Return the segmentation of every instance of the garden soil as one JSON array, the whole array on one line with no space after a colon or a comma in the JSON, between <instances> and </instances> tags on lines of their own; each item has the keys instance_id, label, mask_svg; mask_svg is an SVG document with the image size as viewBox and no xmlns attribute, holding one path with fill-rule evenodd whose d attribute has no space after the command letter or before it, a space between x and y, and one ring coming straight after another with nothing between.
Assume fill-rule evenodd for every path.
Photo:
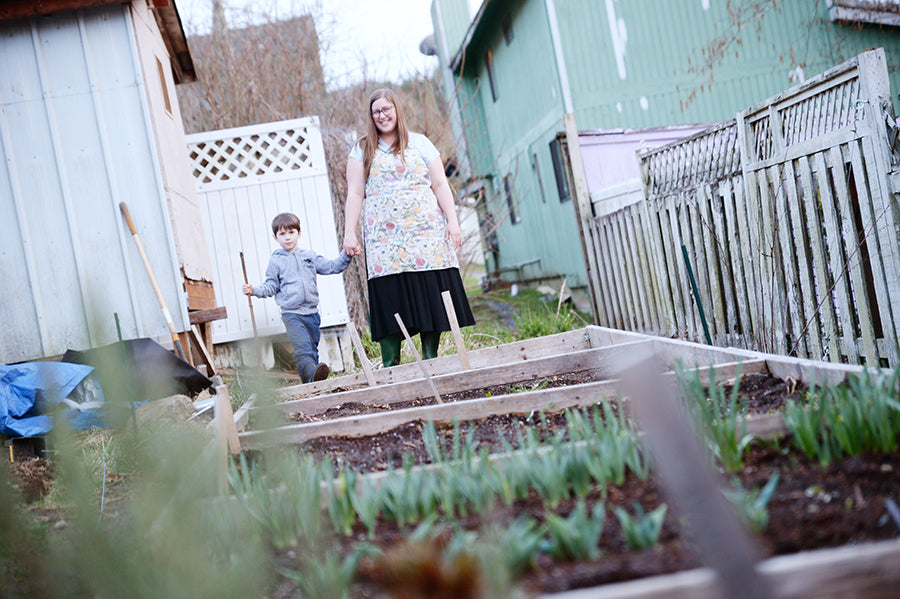
<instances>
[{"instance_id":1,"label":"garden soil","mask_svg":"<svg viewBox=\"0 0 900 599\"><path fill-rule=\"evenodd\" d=\"M755 442L750 448L741 471L733 475L717 472L725 489L738 480L745 489L762 488L776 472L780 478L768 507L771 520L764 532L755 536L760 558L900 537L900 523L891 519L886 502L900 500L900 453L861 456L845 459L824 467L795 450L789 451L790 439L774 442ZM689 530L678 529L679 515L670 506L658 546L647 551L629 551L613 509L620 506L631 512L637 502L647 513L666 501L658 483L652 476L644 482L630 473L622 487L609 486L605 501L598 491L587 497L589 510L593 502L604 501L608 513L600 544L602 556L598 561L559 563L544 555L522 576L520 583L529 594L549 593L641 578L703 566ZM374 436L321 438L303 444L302 451L365 472L399 466L405 453L417 464L429 463L422 438L423 423L418 420ZM780 410L788 400L804 401L806 389L795 381L757 374L743 376L739 393L752 415ZM501 438L516 448L516 429L522 425L534 426L542 421L538 414L499 416L459 424L463 438L472 426L478 446L489 446L492 452L502 451ZM477 529L488 522L506 526L522 514L541 520L545 508L534 492L526 500L498 507L485 518L471 517L461 520L466 529ZM314 416L293 413L292 420L300 422L357 415L434 403L433 397L400 405L368 406L352 402ZM354 588L354 597L382 597L385 586L384 571L363 561L363 581ZM399 530L392 522L380 521L375 542L388 552L397 551L407 530ZM596 377L591 373L576 373L515 386L519 390L592 382ZM442 396L444 403L511 393L509 385ZM545 415L545 437L551 436L566 420L560 415ZM436 428L445 450L449 450L454 427L443 426ZM366 540L366 531L358 525L352 538L341 541L349 545ZM555 511L565 516L574 508L574 500L563 501Z\"/></svg>"}]
</instances>

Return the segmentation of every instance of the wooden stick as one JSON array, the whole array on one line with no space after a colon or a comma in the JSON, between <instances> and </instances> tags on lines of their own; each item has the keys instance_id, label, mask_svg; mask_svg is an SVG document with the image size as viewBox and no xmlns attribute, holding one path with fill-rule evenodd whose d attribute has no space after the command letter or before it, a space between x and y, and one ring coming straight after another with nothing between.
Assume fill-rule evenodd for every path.
<instances>
[{"instance_id":1,"label":"wooden stick","mask_svg":"<svg viewBox=\"0 0 900 599\"><path fill-rule=\"evenodd\" d=\"M151 285L161 309L171 336L175 350L179 357L186 359L184 350L181 344L180 340L170 313L167 307L144 249L129 211L124 201L119 204L120 208L135 242L136 246L150 280Z\"/></svg>"},{"instance_id":2,"label":"wooden stick","mask_svg":"<svg viewBox=\"0 0 900 599\"><path fill-rule=\"evenodd\" d=\"M195 342L202 355L205 362L208 366L209 370L208 375L210 377L214 376L216 373L212 355L208 351L202 336L197 325L192 325L189 332L190 336Z\"/></svg>"},{"instance_id":3,"label":"wooden stick","mask_svg":"<svg viewBox=\"0 0 900 599\"><path fill-rule=\"evenodd\" d=\"M639 428L645 431L644 442L653 459L668 498L685 519L705 561L717 572L722 596L737 599L766 599L776 597L770 584L754 567L761 554L753 539L737 519L734 512L721 492L708 466L709 460L677 402L674 381L663 376L662 363L655 355L643 356L637 355L622 366L621 383L631 401L632 411Z\"/></svg>"},{"instance_id":4,"label":"wooden stick","mask_svg":"<svg viewBox=\"0 0 900 599\"><path fill-rule=\"evenodd\" d=\"M416 361L425 377L431 387L434 396L439 404L443 403L433 381L425 368L423 363L401 318L399 313L395 313L394 316L415 357Z\"/></svg>"},{"instance_id":5,"label":"wooden stick","mask_svg":"<svg viewBox=\"0 0 900 599\"><path fill-rule=\"evenodd\" d=\"M252 301L252 295L247 295L255 344L256 345L258 361L258 379L261 383L263 376L263 363L262 350L258 335L258 333ZM244 280L244 284L249 284L243 252L241 250L240 256Z\"/></svg>"},{"instance_id":6,"label":"wooden stick","mask_svg":"<svg viewBox=\"0 0 900 599\"><path fill-rule=\"evenodd\" d=\"M442 297L450 324L458 354L464 370L469 370L470 366L464 343L449 290L442 292Z\"/></svg>"},{"instance_id":7,"label":"wooden stick","mask_svg":"<svg viewBox=\"0 0 900 599\"><path fill-rule=\"evenodd\" d=\"M231 407L230 398L227 385L219 385L215 387L215 410L216 434L220 439L219 443L228 448L233 455L241 452L241 446L234 419L234 414Z\"/></svg>"},{"instance_id":8,"label":"wooden stick","mask_svg":"<svg viewBox=\"0 0 900 599\"><path fill-rule=\"evenodd\" d=\"M350 322L346 326L351 338L352 343L359 358L361 366L364 372L367 382L370 387L375 387L376 383L373 371L366 355L354 323Z\"/></svg>"}]
</instances>

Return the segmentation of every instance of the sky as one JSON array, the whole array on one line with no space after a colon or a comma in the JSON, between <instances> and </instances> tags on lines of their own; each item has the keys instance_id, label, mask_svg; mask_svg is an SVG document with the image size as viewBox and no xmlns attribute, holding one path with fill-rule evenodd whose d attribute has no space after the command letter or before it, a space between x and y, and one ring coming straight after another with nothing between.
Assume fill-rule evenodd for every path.
<instances>
[{"instance_id":1,"label":"sky","mask_svg":"<svg viewBox=\"0 0 900 599\"><path fill-rule=\"evenodd\" d=\"M327 80L337 86L360 80L362 65L366 66L368 78L398 82L411 75L432 72L438 65L438 57L422 55L419 50L420 41L433 33L430 11L432 0L224 0L229 23L233 23L231 14L240 14L248 7L253 11L280 19L299 15L309 12L314 15L319 36L327 46L323 50L323 64ZM207 31L211 20L212 0L175 0L187 34ZM481 4L481 0L468 0L472 15Z\"/></svg>"}]
</instances>

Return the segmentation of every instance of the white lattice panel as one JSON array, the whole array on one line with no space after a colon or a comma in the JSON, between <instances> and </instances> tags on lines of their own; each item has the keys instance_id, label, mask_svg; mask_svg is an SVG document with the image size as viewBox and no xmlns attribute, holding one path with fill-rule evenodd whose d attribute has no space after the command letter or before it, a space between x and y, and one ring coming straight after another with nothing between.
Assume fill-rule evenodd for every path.
<instances>
[{"instance_id":1,"label":"white lattice panel","mask_svg":"<svg viewBox=\"0 0 900 599\"><path fill-rule=\"evenodd\" d=\"M227 319L213 322L213 342L220 343L252 338L254 317L260 337L272 337L284 334L279 308L272 298L252 300L255 314L251 316L247 297L240 293L243 276L242 253L249 281L254 284L263 281L269 257L277 247L269 224L276 214L292 211L300 219L302 231L299 246L329 258L335 258L340 251L318 118L313 117L187 136L199 202L213 260L213 282L217 303L227 308ZM349 321L342 275L318 276L319 306L322 327L338 326Z\"/></svg>"},{"instance_id":2,"label":"white lattice panel","mask_svg":"<svg viewBox=\"0 0 900 599\"><path fill-rule=\"evenodd\" d=\"M737 143L738 139L734 120L732 120L665 146L639 153L647 183L648 194L652 197L673 192L678 189L689 188L711 181L717 180L740 171L740 156Z\"/></svg>"},{"instance_id":3,"label":"white lattice panel","mask_svg":"<svg viewBox=\"0 0 900 599\"><path fill-rule=\"evenodd\" d=\"M276 179L319 174L327 171L317 117L307 118L225 130L189 136L188 148L192 171L199 190L215 189L243 185L246 181L263 178L270 181Z\"/></svg>"}]
</instances>

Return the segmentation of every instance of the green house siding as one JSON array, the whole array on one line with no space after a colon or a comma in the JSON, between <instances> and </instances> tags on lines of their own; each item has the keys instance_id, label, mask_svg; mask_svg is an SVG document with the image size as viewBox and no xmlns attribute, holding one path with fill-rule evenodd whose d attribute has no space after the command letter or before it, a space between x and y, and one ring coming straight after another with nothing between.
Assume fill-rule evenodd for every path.
<instances>
[{"instance_id":1,"label":"green house siding","mask_svg":"<svg viewBox=\"0 0 900 599\"><path fill-rule=\"evenodd\" d=\"M739 12L760 3L756 0L710 1L678 0L485 0L478 20L457 36L460 46L449 46L450 61L460 85L459 99L474 177L485 181L491 216L499 224L496 237L499 252L496 264L505 280L565 277L572 288L586 285L585 265L572 201L559 202L549 144L563 129L564 95L547 6L555 11L559 43L577 125L580 130L655 127L719 122L795 84L798 76L811 77L873 46L885 47L895 93L900 87L900 29L874 25L836 24L829 21L826 0L785 0L739 32L740 43L732 43L710 69L706 67L704 50L713 39L734 30L729 6ZM504 192L504 178L509 176L519 222L512 223ZM434 0L457 19L467 0ZM489 50L492 57L495 100L484 57ZM504 18L511 24L513 37L508 43L504 36ZM537 259L541 262L518 269L513 267Z\"/></svg>"},{"instance_id":2,"label":"green house siding","mask_svg":"<svg viewBox=\"0 0 900 599\"><path fill-rule=\"evenodd\" d=\"M707 68L705 50L710 41L735 30L727 2L704 2L668 0L634 0L603 3L592 0L556 0L555 5L577 122L580 129L636 128L721 121L733 117L735 113L797 84L798 65L809 78L873 46L885 47L895 90L900 82L900 29L873 25L840 24L829 21L826 0L784 0L757 22L744 28L712 68ZM759 2L730 2L737 12ZM615 32L610 25L610 16L615 17Z\"/></svg>"},{"instance_id":3,"label":"green house siding","mask_svg":"<svg viewBox=\"0 0 900 599\"><path fill-rule=\"evenodd\" d=\"M563 101L555 63L545 7L542 2L505 2L490 16L483 36L469 46L464 63L462 93L472 168L476 173L490 179L488 209L498 227L496 237L500 252L497 265L507 279L529 279L565 276L570 286L584 286L586 278L577 225L571 202L560 203L550 153L550 143L562 129ZM517 218L516 223L507 203L505 183L508 179ZM485 57L489 50L492 57L494 90L492 91ZM512 39L507 43L502 24L507 17L512 25ZM559 243L562 238L576 243ZM519 269L514 266L531 263Z\"/></svg>"}]
</instances>

